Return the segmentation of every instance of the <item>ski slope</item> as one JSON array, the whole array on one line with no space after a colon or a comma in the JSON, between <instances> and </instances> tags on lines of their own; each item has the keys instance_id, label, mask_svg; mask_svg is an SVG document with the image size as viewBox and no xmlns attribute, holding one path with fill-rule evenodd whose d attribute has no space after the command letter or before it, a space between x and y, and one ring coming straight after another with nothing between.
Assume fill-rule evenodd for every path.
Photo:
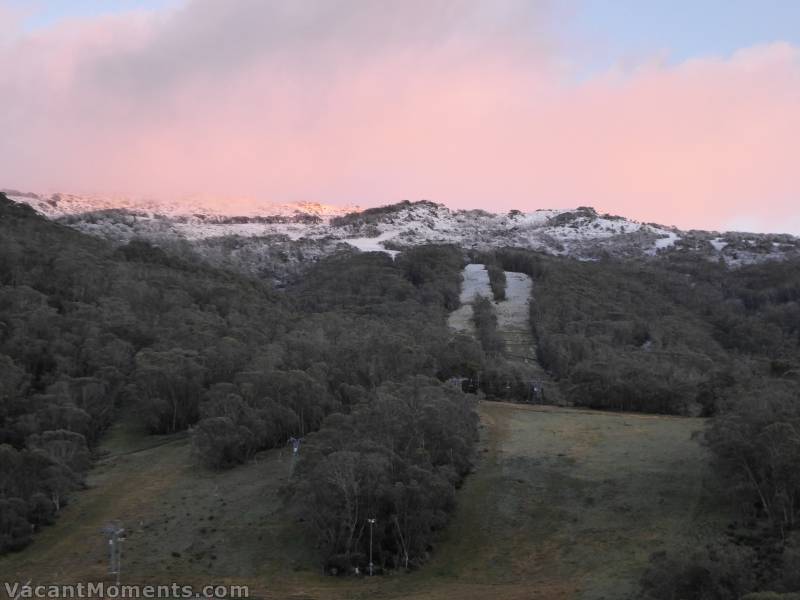
<instances>
[{"instance_id":1,"label":"ski slope","mask_svg":"<svg viewBox=\"0 0 800 600\"><path fill-rule=\"evenodd\" d=\"M530 303L533 286L533 280L526 274L506 271L506 300L493 303L498 323L498 331L504 340L506 359L511 363L518 365L525 374L533 380L546 381L549 377L539 363L536 356L536 345L530 322ZM462 272L461 306L450 314L448 321L450 327L459 332L475 335L472 304L476 295L493 299L488 272L483 264L468 264Z\"/></svg>"},{"instance_id":2,"label":"ski slope","mask_svg":"<svg viewBox=\"0 0 800 600\"><path fill-rule=\"evenodd\" d=\"M472 303L476 295L492 299L492 294L488 272L483 264L468 264L464 269L462 275L462 285L460 299L461 306L450 314L448 324L454 330L464 333L474 334L475 330L472 319L473 315Z\"/></svg>"}]
</instances>

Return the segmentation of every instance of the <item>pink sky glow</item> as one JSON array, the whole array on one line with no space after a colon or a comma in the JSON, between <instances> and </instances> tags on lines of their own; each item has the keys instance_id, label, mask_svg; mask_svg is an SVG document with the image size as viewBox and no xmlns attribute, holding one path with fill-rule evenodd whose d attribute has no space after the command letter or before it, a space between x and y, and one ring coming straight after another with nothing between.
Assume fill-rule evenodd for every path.
<instances>
[{"instance_id":1,"label":"pink sky glow","mask_svg":"<svg viewBox=\"0 0 800 600\"><path fill-rule=\"evenodd\" d=\"M701 228L800 232L800 48L781 42L742 49L728 56L697 58L675 64L644 56L636 65L577 75L574 66L561 59L561 46L547 6L509 0L487 15L489 3L409 0L392 4L303 0L295 2L193 0L174 10L76 19L25 32L0 0L0 24L9 33L0 45L0 186L28 190L132 194L174 199L197 194L285 202L304 200L371 206L421 197L457 207L502 211L586 205L641 220Z\"/></svg>"}]
</instances>

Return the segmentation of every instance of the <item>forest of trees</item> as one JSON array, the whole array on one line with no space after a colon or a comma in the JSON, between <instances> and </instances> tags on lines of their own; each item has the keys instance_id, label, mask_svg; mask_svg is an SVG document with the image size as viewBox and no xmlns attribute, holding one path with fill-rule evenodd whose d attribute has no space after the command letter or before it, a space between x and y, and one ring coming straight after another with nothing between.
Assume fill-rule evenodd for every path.
<instances>
[{"instance_id":1,"label":"forest of trees","mask_svg":"<svg viewBox=\"0 0 800 600\"><path fill-rule=\"evenodd\" d=\"M167 433L185 429L199 418L202 393L230 380L234 374L254 363L269 362L269 344L284 333L292 315L284 299L260 284L171 257L159 249L139 241L117 248L39 217L28 207L0 198L0 454L0 551L17 549L27 544L36 528L51 521L82 482L98 439L123 408L138 415L143 427L154 433Z\"/></svg>"},{"instance_id":2,"label":"forest of trees","mask_svg":"<svg viewBox=\"0 0 800 600\"><path fill-rule=\"evenodd\" d=\"M587 262L551 257L524 250L507 249L494 253L504 270L528 273L535 281L530 313L540 362L558 382L564 396L572 404L604 409L709 416L717 413L730 398L779 380L792 387L800 370L799 342L800 336L800 269L795 262L775 262L733 269L684 252L649 261L613 260Z\"/></svg>"},{"instance_id":3,"label":"forest of trees","mask_svg":"<svg viewBox=\"0 0 800 600\"><path fill-rule=\"evenodd\" d=\"M365 569L368 540L364 534L367 517L378 518L382 528L374 532L375 563L386 568L411 568L425 559L434 532L444 525L453 506L454 490L468 470L477 429L473 397L441 382L457 376L472 376L481 369L485 358L478 342L466 336L453 335L445 323L448 312L458 307L463 258L459 249L446 246L430 246L406 250L393 261L383 253L333 257L314 266L288 293L307 316L298 337L314 343L298 352L312 369L327 364L328 387L338 391L346 407L326 418L318 432L306 437L298 465L286 498L312 531L324 563L333 572L349 572L355 565Z\"/></svg>"},{"instance_id":4,"label":"forest of trees","mask_svg":"<svg viewBox=\"0 0 800 600\"><path fill-rule=\"evenodd\" d=\"M288 291L277 293L263 282L209 267L182 252L181 258L137 239L117 248L41 218L28 207L0 199L0 552L18 549L29 543L36 529L52 521L82 482L101 434L120 415L133 416L147 433L164 434L192 429L192 443L198 460L212 468L227 468L248 460L259 450L285 445L289 438L306 436L307 446L294 486L327 489L320 465L342 458L342 468L372 462L377 451L384 461L358 489L382 501L368 507L394 516L397 530L380 543L382 565L414 565L424 558L432 532L443 526L452 507L452 492L467 470L477 427L471 397L438 383L457 375L473 375L485 359L477 341L450 333L445 314L457 306L463 255L453 247L425 247L405 252L394 262L385 254L347 253L324 260ZM344 543L319 523L320 559L356 564L364 550L361 536ZM390 431L376 428L378 423L392 428L403 422L403 447L388 445ZM325 518L346 521L347 516L332 498ZM363 445L355 445L351 431L362 431ZM387 484L396 493L392 505L384 495ZM337 448L322 440L343 439ZM319 507L308 505L305 510L318 515ZM424 415L425 427L414 430Z\"/></svg>"},{"instance_id":5,"label":"forest of trees","mask_svg":"<svg viewBox=\"0 0 800 600\"><path fill-rule=\"evenodd\" d=\"M337 414L327 418L319 432L308 437L289 494L295 509L313 531L329 571L344 573L356 566L366 569L368 561L367 519L374 518L377 524L373 534L375 563L380 568L413 568L425 560L431 546L433 533L444 526L455 501L455 489L470 468L471 449L477 438L477 417L472 408L474 400L460 390L431 378L416 376L397 382L387 382L378 387L371 402L358 405L350 414Z\"/></svg>"}]
</instances>

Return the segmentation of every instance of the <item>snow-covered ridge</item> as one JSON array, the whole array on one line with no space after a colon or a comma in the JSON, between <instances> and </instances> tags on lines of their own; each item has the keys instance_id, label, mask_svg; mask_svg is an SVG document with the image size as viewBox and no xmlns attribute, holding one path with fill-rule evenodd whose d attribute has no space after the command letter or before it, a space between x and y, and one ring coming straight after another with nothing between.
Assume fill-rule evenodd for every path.
<instances>
[{"instance_id":1,"label":"snow-covered ridge","mask_svg":"<svg viewBox=\"0 0 800 600\"><path fill-rule=\"evenodd\" d=\"M243 199L225 199L223 203L213 197L191 198L173 202L123 196L80 195L61 193L45 195L6 189L2 191L12 200L28 204L45 216L55 218L107 211L124 211L147 217L164 217L184 222L204 222L227 221L235 219L274 217L294 217L298 215L314 216L326 221L333 217L341 216L361 209L357 205L335 206L312 202L282 203L269 203Z\"/></svg>"},{"instance_id":2,"label":"snow-covered ridge","mask_svg":"<svg viewBox=\"0 0 800 600\"><path fill-rule=\"evenodd\" d=\"M442 205L424 201L416 203L404 203L380 209L377 215L368 211L331 221L339 230L335 234L343 237L368 235L380 240L386 248L399 248L427 243L453 243L466 248L483 249L505 246L523 247L559 255L593 256L612 241L637 245L640 253L654 253L659 249L671 246L679 237L677 230L597 213L593 208L583 207L575 209L542 209L527 213L513 211L503 214L494 214L478 210L452 210Z\"/></svg>"},{"instance_id":3,"label":"snow-covered ridge","mask_svg":"<svg viewBox=\"0 0 800 600\"><path fill-rule=\"evenodd\" d=\"M694 252L715 260L736 264L779 259L800 253L800 240L790 235L778 235L689 231L598 213L593 208L553 209L495 214L480 210L456 210L429 201L407 202L364 210L354 206L338 207L314 203L278 204L233 201L224 203L205 201L168 203L122 198L55 194L47 197L29 193L7 192L10 199L28 204L41 213L77 229L121 244L137 236L161 243L177 239L189 242L198 252L221 264L244 264L245 271L272 276L296 262L306 262L348 247L352 250L386 252L393 255L402 248L430 243L452 243L467 249L483 250L500 247L519 247L592 261L607 257L653 257L672 252Z\"/></svg>"}]
</instances>

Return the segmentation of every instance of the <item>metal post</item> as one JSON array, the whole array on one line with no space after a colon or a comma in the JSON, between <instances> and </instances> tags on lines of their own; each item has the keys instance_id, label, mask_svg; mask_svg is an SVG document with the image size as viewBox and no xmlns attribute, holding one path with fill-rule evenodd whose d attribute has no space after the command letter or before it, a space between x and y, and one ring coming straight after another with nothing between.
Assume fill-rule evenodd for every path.
<instances>
[{"instance_id":1,"label":"metal post","mask_svg":"<svg viewBox=\"0 0 800 600\"><path fill-rule=\"evenodd\" d=\"M372 576L373 574L373 526L376 521L376 518L369 518L368 521L370 528L370 535L369 558L369 575Z\"/></svg>"},{"instance_id":2,"label":"metal post","mask_svg":"<svg viewBox=\"0 0 800 600\"><path fill-rule=\"evenodd\" d=\"M105 527L103 531L107 536L109 548L109 574L115 575L116 586L120 585L121 572L122 544L125 540L125 530L116 522Z\"/></svg>"},{"instance_id":3,"label":"metal post","mask_svg":"<svg viewBox=\"0 0 800 600\"><path fill-rule=\"evenodd\" d=\"M113 536L108 538L109 554L109 574L115 574L116 570L116 557L115 544L113 534L110 534Z\"/></svg>"}]
</instances>

